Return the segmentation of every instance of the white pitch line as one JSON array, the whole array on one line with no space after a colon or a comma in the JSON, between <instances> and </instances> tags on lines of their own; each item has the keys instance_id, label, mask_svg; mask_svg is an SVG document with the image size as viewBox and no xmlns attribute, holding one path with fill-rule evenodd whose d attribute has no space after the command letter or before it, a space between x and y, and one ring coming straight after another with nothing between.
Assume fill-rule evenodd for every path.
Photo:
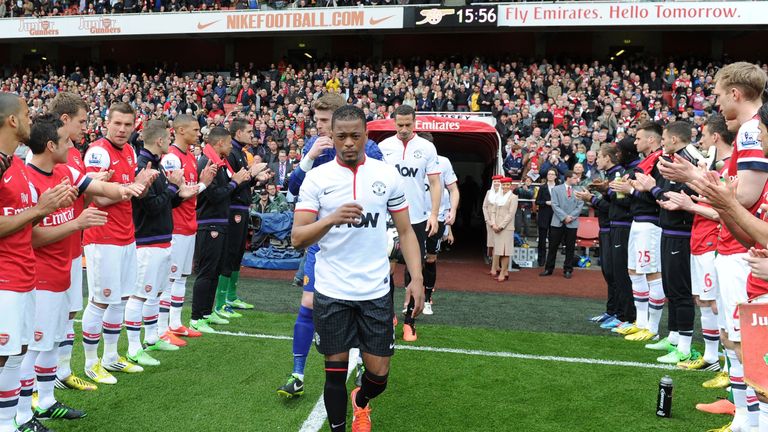
<instances>
[{"instance_id":1,"label":"white pitch line","mask_svg":"<svg viewBox=\"0 0 768 432\"><path fill-rule=\"evenodd\" d=\"M671 365L597 359L574 357L548 356L508 352L486 351L410 345L396 345L396 349L401 350L457 354L475 356L522 359L526 360L549 361L565 363L587 364L669 370L676 370L675 366ZM300 428L299 432L315 432L320 431L327 417L322 393L309 415ZM292 337L280 335L256 334L241 332L216 331L216 334L231 336L275 340L292 340ZM347 376L348 380L355 366L355 361L350 361ZM351 354L350 359L355 360L357 356Z\"/></svg>"},{"instance_id":2,"label":"white pitch line","mask_svg":"<svg viewBox=\"0 0 768 432\"><path fill-rule=\"evenodd\" d=\"M667 370L676 370L677 368L673 365L658 364L626 361L608 360L587 358L573 357L550 356L518 353L460 349L438 347L405 345L396 345L396 350L424 351L429 352L458 354L476 356L508 358L513 358L529 360L549 361L567 363L592 364L598 365L630 367ZM254 334L242 332L236 332L218 331L215 333L224 335L262 339L293 340L288 336L260 334Z\"/></svg>"},{"instance_id":3,"label":"white pitch line","mask_svg":"<svg viewBox=\"0 0 768 432\"><path fill-rule=\"evenodd\" d=\"M458 354L476 356L508 358L513 358L529 360L550 361L556 362L630 367L669 370L674 370L678 369L674 365L670 365L636 362L573 357L549 356L517 353L511 352L502 352L460 349L438 347L405 345L396 345L396 350L404 350ZM262 334L256 334L240 332L216 331L216 334L231 336L244 337L260 339L285 340L293 340L290 336Z\"/></svg>"}]
</instances>

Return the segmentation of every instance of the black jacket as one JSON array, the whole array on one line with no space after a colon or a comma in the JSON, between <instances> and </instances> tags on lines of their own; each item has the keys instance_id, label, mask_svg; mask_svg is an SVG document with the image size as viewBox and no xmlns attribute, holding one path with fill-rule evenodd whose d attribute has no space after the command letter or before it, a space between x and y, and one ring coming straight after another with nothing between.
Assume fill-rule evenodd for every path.
<instances>
[{"instance_id":1,"label":"black jacket","mask_svg":"<svg viewBox=\"0 0 768 432\"><path fill-rule=\"evenodd\" d=\"M249 181L244 181L233 190L231 200L230 207L230 211L240 213L248 213L250 204L252 200L251 187L253 183ZM248 168L247 161L243 148L234 138L232 141L232 149L227 159L234 172L238 172L243 168Z\"/></svg>"},{"instance_id":2,"label":"black jacket","mask_svg":"<svg viewBox=\"0 0 768 432\"><path fill-rule=\"evenodd\" d=\"M636 192L634 192L631 197L630 212L633 217L633 221L642 222L649 222L659 226L659 216L660 208L657 203L655 198L647 194ZM658 165L655 163L649 174L656 179L661 177L656 166ZM639 167L635 167L630 173L629 179L635 179L637 174L644 171Z\"/></svg>"},{"instance_id":3,"label":"black jacket","mask_svg":"<svg viewBox=\"0 0 768 432\"><path fill-rule=\"evenodd\" d=\"M591 205L595 210L597 214L599 226L601 231L610 229L610 219L609 214L611 203L607 200L597 196L593 196L592 200L590 202Z\"/></svg>"},{"instance_id":4,"label":"black jacket","mask_svg":"<svg viewBox=\"0 0 768 432\"><path fill-rule=\"evenodd\" d=\"M232 193L238 185L231 179L226 167L220 167L216 175L211 183L203 192L198 195L196 211L198 226L198 230L205 230L226 231L229 219L229 209ZM199 177L209 160L207 156L201 155L198 161L197 169Z\"/></svg>"},{"instance_id":5,"label":"black jacket","mask_svg":"<svg viewBox=\"0 0 768 432\"><path fill-rule=\"evenodd\" d=\"M553 211L550 205L545 202L551 201L551 196L548 188L546 182L538 187L538 192L536 196L536 203L538 207L537 218L537 225L540 227L549 227L553 216Z\"/></svg>"},{"instance_id":6,"label":"black jacket","mask_svg":"<svg viewBox=\"0 0 768 432\"><path fill-rule=\"evenodd\" d=\"M151 184L145 196L141 198L133 198L132 202L133 216L135 227L136 245L141 246L157 244L170 243L172 238L173 226L172 208L179 206L183 200L178 195L179 188L169 182L162 169L158 169L159 174L155 181ZM153 168L159 168L161 159L145 149L141 149L137 161L137 173L142 170L151 162Z\"/></svg>"},{"instance_id":7,"label":"black jacket","mask_svg":"<svg viewBox=\"0 0 768 432\"><path fill-rule=\"evenodd\" d=\"M611 190L603 197L610 202L609 214L610 227L624 227L628 228L631 226L632 218L630 211L630 207L632 199L626 196L619 198L616 193ZM625 173L625 168L620 165L617 165L608 170L606 178L613 181L616 177L616 172L621 178ZM631 165L629 169L634 168Z\"/></svg>"},{"instance_id":8,"label":"black jacket","mask_svg":"<svg viewBox=\"0 0 768 432\"><path fill-rule=\"evenodd\" d=\"M670 211L661 209L660 214L660 225L662 229L663 235L675 237L689 237L693 221L693 215L685 211ZM683 183L677 183L666 179L658 173L654 176L657 184L650 192L646 192L644 195L652 197L661 201L666 200L664 193L669 191L680 192L682 191L691 196L694 192ZM675 157L683 157L696 166L696 161L691 159L684 148L675 154Z\"/></svg>"}]
</instances>

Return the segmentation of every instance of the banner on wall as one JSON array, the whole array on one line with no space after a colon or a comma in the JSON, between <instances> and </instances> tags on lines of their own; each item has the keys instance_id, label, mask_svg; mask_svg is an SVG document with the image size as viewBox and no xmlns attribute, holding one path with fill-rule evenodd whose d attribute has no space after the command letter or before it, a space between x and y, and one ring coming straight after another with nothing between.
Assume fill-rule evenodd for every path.
<instances>
[{"instance_id":1,"label":"banner on wall","mask_svg":"<svg viewBox=\"0 0 768 432\"><path fill-rule=\"evenodd\" d=\"M240 32L284 32L307 31L399 29L403 27L403 8L394 7L390 8L314 8L273 11L245 11L239 10L215 12L134 14L118 15L91 15L32 18L28 17L0 19L0 38L8 39L21 38L98 37L114 35L210 34Z\"/></svg>"},{"instance_id":2,"label":"banner on wall","mask_svg":"<svg viewBox=\"0 0 768 432\"><path fill-rule=\"evenodd\" d=\"M498 6L498 26L505 27L603 27L671 25L678 26L764 25L768 25L768 1L748 2L744 1L728 2L687 1L685 2L624 2L594 3L588 2L543 4L539 3L517 3Z\"/></svg>"}]
</instances>

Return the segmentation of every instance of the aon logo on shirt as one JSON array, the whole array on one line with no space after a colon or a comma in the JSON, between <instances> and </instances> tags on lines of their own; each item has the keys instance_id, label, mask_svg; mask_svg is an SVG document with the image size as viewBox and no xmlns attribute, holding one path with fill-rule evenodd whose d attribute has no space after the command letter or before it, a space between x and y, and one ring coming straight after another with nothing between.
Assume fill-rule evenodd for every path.
<instances>
[{"instance_id":1,"label":"aon logo on shirt","mask_svg":"<svg viewBox=\"0 0 768 432\"><path fill-rule=\"evenodd\" d=\"M376 228L378 224L380 213L363 213L360 218L358 222L354 223L350 223L346 224L347 228Z\"/></svg>"},{"instance_id":2,"label":"aon logo on shirt","mask_svg":"<svg viewBox=\"0 0 768 432\"><path fill-rule=\"evenodd\" d=\"M418 173L419 169L420 168L415 168L404 166L402 166L399 164L394 165L402 177L416 177Z\"/></svg>"}]
</instances>

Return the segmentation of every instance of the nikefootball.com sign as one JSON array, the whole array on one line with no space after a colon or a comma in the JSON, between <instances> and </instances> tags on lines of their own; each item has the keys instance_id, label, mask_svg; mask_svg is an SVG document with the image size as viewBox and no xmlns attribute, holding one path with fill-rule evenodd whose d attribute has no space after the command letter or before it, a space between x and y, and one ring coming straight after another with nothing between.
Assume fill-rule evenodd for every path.
<instances>
[{"instance_id":1,"label":"nikefootball.com sign","mask_svg":"<svg viewBox=\"0 0 768 432\"><path fill-rule=\"evenodd\" d=\"M86 37L110 35L147 35L252 32L350 30L403 29L403 8L393 7L391 8L335 8L295 9L287 11L232 11L185 13L169 13L91 16L70 16L48 17L41 19L29 17L0 19L0 37L6 39L52 37Z\"/></svg>"},{"instance_id":2,"label":"nikefootball.com sign","mask_svg":"<svg viewBox=\"0 0 768 432\"><path fill-rule=\"evenodd\" d=\"M523 27L585 26L607 26L692 25L730 25L765 24L768 16L768 2L713 2L700 1L693 2L587 3L589 2L544 4L538 3L499 5L498 22L499 26Z\"/></svg>"}]
</instances>

